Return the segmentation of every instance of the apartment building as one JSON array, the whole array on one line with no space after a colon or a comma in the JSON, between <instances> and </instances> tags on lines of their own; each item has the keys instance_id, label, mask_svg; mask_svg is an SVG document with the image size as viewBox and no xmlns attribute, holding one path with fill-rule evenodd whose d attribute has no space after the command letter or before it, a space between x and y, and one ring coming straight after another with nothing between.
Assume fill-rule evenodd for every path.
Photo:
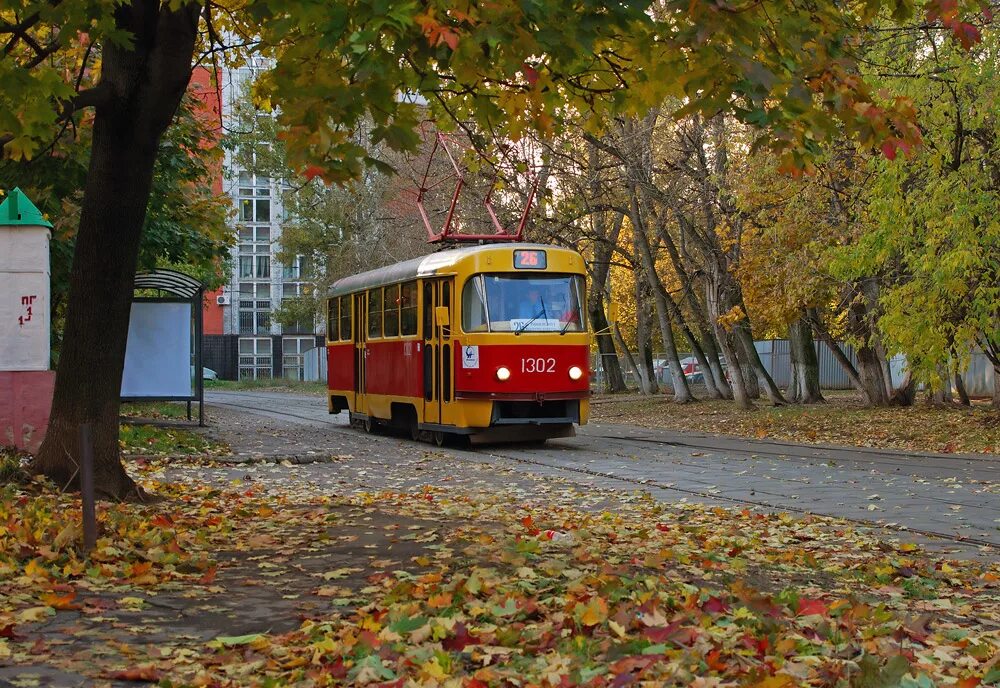
<instances>
[{"instance_id":1,"label":"apartment building","mask_svg":"<svg viewBox=\"0 0 1000 688\"><path fill-rule=\"evenodd\" d=\"M283 326L276 321L275 313L283 300L302 295L305 284L301 258L282 265L277 257L283 224L287 219L282 204L283 180L260 174L256 169L243 169L228 151L222 173L222 192L230 196L235 208L233 230L237 240L231 255L231 270L227 284L209 297L206 307L206 325L205 348L206 366L212 368L224 379L260 379L281 378L301 380L304 374L304 353L323 344L321 325L313 321ZM220 73L218 81L222 128L226 130L232 124L238 99L245 97L247 83L255 75L254 65L234 70L225 69Z\"/></svg>"}]
</instances>

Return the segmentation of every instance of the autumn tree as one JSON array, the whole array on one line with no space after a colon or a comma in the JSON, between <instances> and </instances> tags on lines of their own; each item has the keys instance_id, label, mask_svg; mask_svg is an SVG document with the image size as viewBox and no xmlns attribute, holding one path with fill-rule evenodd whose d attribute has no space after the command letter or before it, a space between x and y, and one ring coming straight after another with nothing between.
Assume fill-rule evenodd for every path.
<instances>
[{"instance_id":1,"label":"autumn tree","mask_svg":"<svg viewBox=\"0 0 1000 688\"><path fill-rule=\"evenodd\" d=\"M91 109L95 121L70 285L63 352L58 367L50 426L35 468L65 485L76 476L79 424L94 424L97 487L106 495L122 498L139 494L118 456L118 401L132 287L160 140L173 120L195 63L227 51L227 41L248 44L274 64L260 82L261 100L280 105L279 119L288 131L287 149L292 165L334 182L356 178L372 159L352 135L360 122L371 122L370 139L400 151L417 145L418 107L399 94L424 93L438 120L473 120L514 139L530 127L554 131L565 118L593 113L593 127L600 129L606 113L642 114L669 95L684 99L683 113L730 111L741 120L763 127L790 164L804 163L814 141L840 126L863 141L911 142L917 139L917 125L891 102L873 111L874 97L843 50L865 21L884 10L901 19L913 13L913 6L900 0L876 0L849 6L832 2L755 2L740 6L673 0L656 4L501 0L487 4L438 0L426 3L314 2L310 0L213 1L107 0L86 3L39 0L4 0L0 6L0 31L7 41L0 65L0 138L5 156L20 158L36 155L60 125ZM966 31L954 3L932 0L926 11L958 34ZM82 52L80 71L67 72L56 56L65 51ZM82 36L95 49L81 49Z\"/></svg>"}]
</instances>

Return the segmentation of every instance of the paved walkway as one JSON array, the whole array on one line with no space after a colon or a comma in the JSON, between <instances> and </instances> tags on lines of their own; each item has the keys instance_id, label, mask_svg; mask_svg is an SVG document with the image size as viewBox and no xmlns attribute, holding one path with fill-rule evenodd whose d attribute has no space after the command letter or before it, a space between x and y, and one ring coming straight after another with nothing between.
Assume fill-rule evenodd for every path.
<instances>
[{"instance_id":1,"label":"paved walkway","mask_svg":"<svg viewBox=\"0 0 1000 688\"><path fill-rule=\"evenodd\" d=\"M482 488L499 478L531 495L551 480L579 487L583 506L606 503L606 490L629 494L641 489L664 501L688 501L778 511L802 511L861 520L894 529L940 534L969 541L959 549L973 556L996 556L996 550L976 550L983 545L1000 546L1000 457L928 454L804 445L762 440L748 440L610 424L587 425L576 438L553 441L543 448L498 445L470 450L443 450L397 438L369 436L347 427L346 414L328 415L322 397L250 392L212 392L207 395L214 430L246 456L341 455L337 472L318 466L305 472L303 479L317 488L335 475L343 488L412 487L422 484L459 483ZM493 468L489 475L482 472L484 465Z\"/></svg>"}]
</instances>

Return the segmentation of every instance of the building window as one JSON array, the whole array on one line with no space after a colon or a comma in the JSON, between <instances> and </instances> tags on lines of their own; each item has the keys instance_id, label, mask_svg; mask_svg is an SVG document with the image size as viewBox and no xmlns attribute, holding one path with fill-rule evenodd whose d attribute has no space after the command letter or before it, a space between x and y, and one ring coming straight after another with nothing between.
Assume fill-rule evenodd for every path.
<instances>
[{"instance_id":1,"label":"building window","mask_svg":"<svg viewBox=\"0 0 1000 688\"><path fill-rule=\"evenodd\" d=\"M239 338L239 379L270 379L272 375L272 343L270 338Z\"/></svg>"},{"instance_id":2,"label":"building window","mask_svg":"<svg viewBox=\"0 0 1000 688\"><path fill-rule=\"evenodd\" d=\"M239 287L241 298L258 299L270 299L270 290L271 286L269 282L242 282Z\"/></svg>"},{"instance_id":3,"label":"building window","mask_svg":"<svg viewBox=\"0 0 1000 688\"><path fill-rule=\"evenodd\" d=\"M241 294L239 317L239 334L249 335L253 334L262 335L271 333L271 301L267 299L242 298Z\"/></svg>"},{"instance_id":4,"label":"building window","mask_svg":"<svg viewBox=\"0 0 1000 688\"><path fill-rule=\"evenodd\" d=\"M253 277L253 256L239 256L239 275L241 279L249 279Z\"/></svg>"},{"instance_id":5,"label":"building window","mask_svg":"<svg viewBox=\"0 0 1000 688\"><path fill-rule=\"evenodd\" d=\"M282 273L283 280L289 280L293 281L302 280L306 271L306 260L304 256L296 256L293 261L292 264L283 266Z\"/></svg>"},{"instance_id":6,"label":"building window","mask_svg":"<svg viewBox=\"0 0 1000 688\"><path fill-rule=\"evenodd\" d=\"M269 279L271 275L270 266L270 255L258 255L256 258L256 272L255 277L259 279Z\"/></svg>"},{"instance_id":7,"label":"building window","mask_svg":"<svg viewBox=\"0 0 1000 688\"><path fill-rule=\"evenodd\" d=\"M252 174L248 172L241 172L239 176L238 201L240 221L249 222L267 223L271 221L271 179L267 176Z\"/></svg>"},{"instance_id":8,"label":"building window","mask_svg":"<svg viewBox=\"0 0 1000 688\"><path fill-rule=\"evenodd\" d=\"M284 378L300 381L304 380L305 366L305 356L306 352L316 347L315 337L283 337L282 342L282 372Z\"/></svg>"}]
</instances>

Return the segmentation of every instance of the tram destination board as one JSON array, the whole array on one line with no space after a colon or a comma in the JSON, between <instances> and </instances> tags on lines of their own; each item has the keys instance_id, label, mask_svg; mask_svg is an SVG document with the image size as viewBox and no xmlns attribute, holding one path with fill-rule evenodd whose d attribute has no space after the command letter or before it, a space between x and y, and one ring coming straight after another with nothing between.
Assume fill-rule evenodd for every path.
<instances>
[{"instance_id":1,"label":"tram destination board","mask_svg":"<svg viewBox=\"0 0 1000 688\"><path fill-rule=\"evenodd\" d=\"M514 250L514 269L528 269L545 270L547 265L546 254L544 250Z\"/></svg>"}]
</instances>

